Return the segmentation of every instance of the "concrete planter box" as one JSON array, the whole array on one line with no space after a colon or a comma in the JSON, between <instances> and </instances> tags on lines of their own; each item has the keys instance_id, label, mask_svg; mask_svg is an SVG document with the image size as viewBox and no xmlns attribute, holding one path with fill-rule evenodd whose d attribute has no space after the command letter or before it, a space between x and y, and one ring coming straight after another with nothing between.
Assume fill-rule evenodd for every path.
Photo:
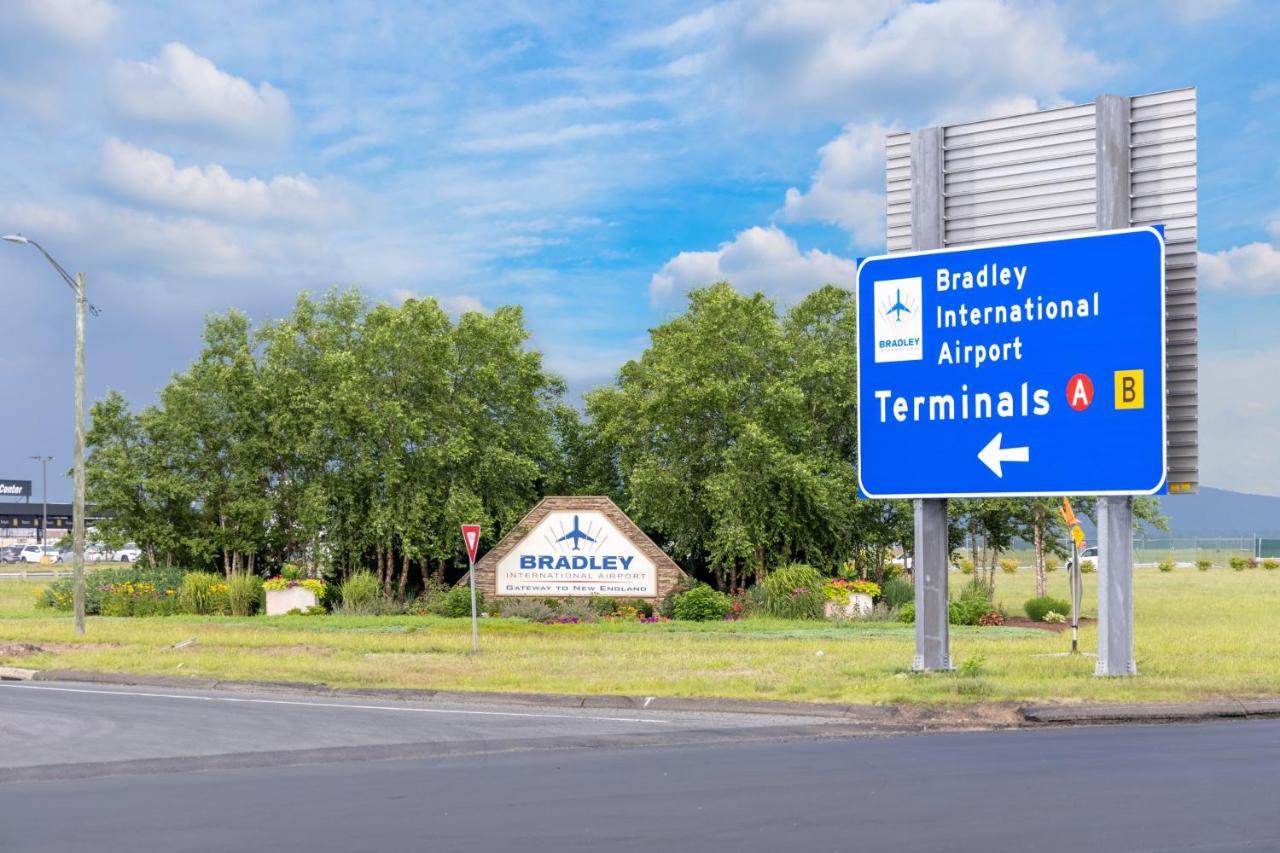
<instances>
[{"instance_id":1,"label":"concrete planter box","mask_svg":"<svg viewBox=\"0 0 1280 853\"><path fill-rule=\"evenodd\" d=\"M285 614L295 609L306 612L308 608L318 605L316 595L310 590L300 586L279 590L267 590L266 595L266 614L270 616Z\"/></svg>"},{"instance_id":2,"label":"concrete planter box","mask_svg":"<svg viewBox=\"0 0 1280 853\"><path fill-rule=\"evenodd\" d=\"M842 604L837 601L827 601L824 606L824 615L830 619L845 618L843 619L863 618L871 614L873 607L873 600L871 596L864 593L850 593L848 604Z\"/></svg>"}]
</instances>

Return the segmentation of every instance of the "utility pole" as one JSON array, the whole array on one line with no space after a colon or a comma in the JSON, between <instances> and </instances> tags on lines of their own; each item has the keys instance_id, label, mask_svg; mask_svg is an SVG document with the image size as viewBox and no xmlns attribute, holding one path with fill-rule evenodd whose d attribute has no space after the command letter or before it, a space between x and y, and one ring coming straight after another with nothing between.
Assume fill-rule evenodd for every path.
<instances>
[{"instance_id":1,"label":"utility pole","mask_svg":"<svg viewBox=\"0 0 1280 853\"><path fill-rule=\"evenodd\" d=\"M73 277L37 242L20 234L8 234L0 238L11 243L34 246L45 257L76 295L75 395L75 437L73 525L74 560L73 564L75 627L76 633L83 634L85 630L84 543L85 466L84 460L84 378L85 314L86 308L96 316L99 310L87 301L85 294L86 279L82 272Z\"/></svg>"},{"instance_id":2,"label":"utility pole","mask_svg":"<svg viewBox=\"0 0 1280 853\"><path fill-rule=\"evenodd\" d=\"M33 455L28 458L42 462L42 523L39 537L41 546L46 545L47 531L47 466L48 462L53 460L53 456Z\"/></svg>"},{"instance_id":3,"label":"utility pole","mask_svg":"<svg viewBox=\"0 0 1280 853\"><path fill-rule=\"evenodd\" d=\"M85 507L85 472L84 449L85 435L84 424L85 316L86 302L85 287L86 281L83 273L76 273L77 290L76 301L75 397L73 532L74 561L73 566L75 629L77 634L85 634L85 599L84 566L85 529L84 515Z\"/></svg>"}]
</instances>

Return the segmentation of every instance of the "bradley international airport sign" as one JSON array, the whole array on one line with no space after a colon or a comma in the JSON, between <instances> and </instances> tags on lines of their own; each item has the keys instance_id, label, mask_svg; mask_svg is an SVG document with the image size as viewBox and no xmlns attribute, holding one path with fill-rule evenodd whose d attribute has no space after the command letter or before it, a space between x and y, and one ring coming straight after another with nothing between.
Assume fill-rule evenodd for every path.
<instances>
[{"instance_id":1,"label":"bradley international airport sign","mask_svg":"<svg viewBox=\"0 0 1280 853\"><path fill-rule=\"evenodd\" d=\"M601 511L582 510L549 513L496 564L496 595L553 597L578 596L634 597L654 598L658 596L657 568L654 562Z\"/></svg>"},{"instance_id":2,"label":"bradley international airport sign","mask_svg":"<svg viewBox=\"0 0 1280 853\"><path fill-rule=\"evenodd\" d=\"M930 498L1010 495L1151 494L1164 490L1166 476L1164 238L1157 228L1144 227L1027 241L970 245L957 248L877 256L860 261L857 274L859 492L871 498Z\"/></svg>"}]
</instances>

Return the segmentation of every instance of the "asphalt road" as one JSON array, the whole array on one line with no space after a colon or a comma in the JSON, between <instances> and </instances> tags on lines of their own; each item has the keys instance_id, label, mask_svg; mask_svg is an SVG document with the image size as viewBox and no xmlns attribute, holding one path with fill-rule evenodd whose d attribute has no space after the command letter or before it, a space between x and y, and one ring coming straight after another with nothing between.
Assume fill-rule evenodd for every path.
<instances>
[{"instance_id":1,"label":"asphalt road","mask_svg":"<svg viewBox=\"0 0 1280 853\"><path fill-rule=\"evenodd\" d=\"M746 715L668 714L465 705L412 704L60 685L0 684L0 851L408 850L975 851L1199 851L1280 850L1280 721L1235 721L1187 726L1075 728L859 737L845 726L811 719Z\"/></svg>"}]
</instances>

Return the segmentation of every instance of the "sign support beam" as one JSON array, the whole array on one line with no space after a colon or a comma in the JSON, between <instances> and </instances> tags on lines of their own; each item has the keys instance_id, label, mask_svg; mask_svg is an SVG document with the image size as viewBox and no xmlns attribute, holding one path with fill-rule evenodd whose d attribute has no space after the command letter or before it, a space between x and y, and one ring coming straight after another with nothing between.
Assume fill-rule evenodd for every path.
<instances>
[{"instance_id":1,"label":"sign support beam","mask_svg":"<svg viewBox=\"0 0 1280 853\"><path fill-rule=\"evenodd\" d=\"M1130 495L1100 497L1098 502L1099 555L1098 566L1098 651L1095 674L1099 676L1137 675L1134 653L1133 609L1133 501ZM1130 159L1130 103L1128 98L1112 95L1101 95L1096 100L1096 139L1097 227L1102 230L1130 227L1131 214Z\"/></svg>"},{"instance_id":2,"label":"sign support beam","mask_svg":"<svg viewBox=\"0 0 1280 853\"><path fill-rule=\"evenodd\" d=\"M922 672L952 670L949 646L948 543L947 500L930 498L914 500L914 560L916 646L913 669ZM911 151L912 197L912 243L914 251L944 248L943 132L941 127L931 127L913 134Z\"/></svg>"}]
</instances>

